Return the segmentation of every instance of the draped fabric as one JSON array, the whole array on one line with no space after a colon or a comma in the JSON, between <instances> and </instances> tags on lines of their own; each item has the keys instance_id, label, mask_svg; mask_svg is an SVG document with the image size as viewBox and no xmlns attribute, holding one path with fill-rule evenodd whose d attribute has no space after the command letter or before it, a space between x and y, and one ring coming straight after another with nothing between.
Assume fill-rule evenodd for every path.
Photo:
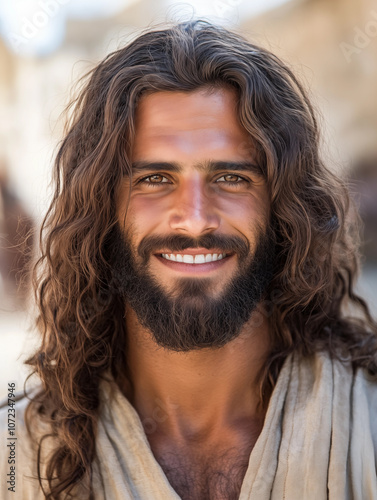
<instances>
[{"instance_id":1,"label":"draped fabric","mask_svg":"<svg viewBox=\"0 0 377 500\"><path fill-rule=\"evenodd\" d=\"M377 500L376 458L377 446L377 379L362 369L353 370L351 365L331 359L327 353L320 353L310 358L302 359L295 355L287 357L270 400L263 428L250 455L249 462L240 493L240 500L343 500ZM114 383L110 381L103 381L101 387L102 407L96 440L97 458L93 465L93 479L95 500L179 500L180 498L170 485L162 469L151 451L144 428L136 411ZM23 444L18 449L17 495L7 492L4 482L7 464L1 451L0 469L1 473L0 499L19 498L25 500L37 500L45 498L37 486L37 481L28 477L35 474L35 458L31 460L31 453L21 419L18 425ZM3 408L0 412L2 436L5 436L5 414ZM27 406L21 400L20 407Z\"/></svg>"}]
</instances>

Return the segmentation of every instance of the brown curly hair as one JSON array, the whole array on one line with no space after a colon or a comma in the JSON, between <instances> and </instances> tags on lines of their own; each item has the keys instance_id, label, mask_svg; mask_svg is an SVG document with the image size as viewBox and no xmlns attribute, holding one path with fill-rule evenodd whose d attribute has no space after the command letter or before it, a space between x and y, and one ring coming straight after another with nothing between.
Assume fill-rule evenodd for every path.
<instances>
[{"instance_id":1,"label":"brown curly hair","mask_svg":"<svg viewBox=\"0 0 377 500\"><path fill-rule=\"evenodd\" d=\"M34 282L39 311L37 324L42 336L40 348L27 362L42 381L42 389L29 404L27 420L30 429L33 414L49 422L52 431L39 442L38 464L43 441L51 436L56 444L46 466L45 497L57 499L72 493L78 485L86 485L89 499L94 497L91 485L92 464L95 457L95 438L99 407L99 382L108 371L121 386L127 382L124 305L113 285L109 251L116 222L115 195L124 176L131 176L130 156L135 128L135 112L138 101L145 93L164 91L193 91L202 87L231 86L238 94L237 115L258 149L261 166L270 190L272 214L276 222L277 250L277 271L259 311L268 316L272 333L271 351L260 378L261 397L274 387L283 360L292 350L308 356L318 349L325 349L333 355L375 371L377 364L377 326L364 301L353 291L358 268L358 218L350 208L350 199L346 185L325 166L319 155L319 132L314 111L302 86L289 68L270 52L249 42L239 35L204 21L190 21L159 30L145 32L125 47L110 54L87 75L80 93L69 109L73 111L57 155L54 169L55 193L41 229L41 255L34 268Z\"/></svg>"}]
</instances>

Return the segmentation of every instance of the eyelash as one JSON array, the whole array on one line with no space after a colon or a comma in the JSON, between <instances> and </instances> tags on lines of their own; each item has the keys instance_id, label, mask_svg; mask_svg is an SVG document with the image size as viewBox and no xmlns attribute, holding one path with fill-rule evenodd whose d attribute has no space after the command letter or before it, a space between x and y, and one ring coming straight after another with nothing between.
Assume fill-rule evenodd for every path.
<instances>
[{"instance_id":1,"label":"eyelash","mask_svg":"<svg viewBox=\"0 0 377 500\"><path fill-rule=\"evenodd\" d=\"M147 179L149 179L154 176L159 176L165 179L169 179L167 177L161 174L153 174L144 177L138 180L136 184L140 184L144 183L146 185L155 187L160 186L164 184L171 184L171 182L147 182ZM228 175L231 175L236 177L241 180L234 182L228 181L224 181L220 183L222 184L226 184L231 186L240 185L246 183L250 183L251 181L242 177L237 174L223 174L222 176L217 179L217 181L222 178Z\"/></svg>"}]
</instances>

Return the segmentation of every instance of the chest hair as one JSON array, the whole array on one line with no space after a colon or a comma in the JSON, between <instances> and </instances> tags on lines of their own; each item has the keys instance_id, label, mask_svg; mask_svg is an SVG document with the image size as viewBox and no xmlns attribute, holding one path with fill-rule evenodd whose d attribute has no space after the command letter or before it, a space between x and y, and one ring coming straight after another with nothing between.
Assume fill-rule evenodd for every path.
<instances>
[{"instance_id":1,"label":"chest hair","mask_svg":"<svg viewBox=\"0 0 377 500\"><path fill-rule=\"evenodd\" d=\"M234 448L225 452L213 453L204 456L202 453L166 452L156 456L156 458L164 472L171 485L180 497L184 500L238 500L242 484L248 465L251 448L242 451Z\"/></svg>"}]
</instances>

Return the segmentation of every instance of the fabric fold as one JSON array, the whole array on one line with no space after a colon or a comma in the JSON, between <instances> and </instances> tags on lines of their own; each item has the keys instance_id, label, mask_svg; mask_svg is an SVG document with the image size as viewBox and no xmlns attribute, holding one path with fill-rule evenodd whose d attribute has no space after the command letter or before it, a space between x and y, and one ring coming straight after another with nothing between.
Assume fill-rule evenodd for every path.
<instances>
[{"instance_id":1,"label":"fabric fold","mask_svg":"<svg viewBox=\"0 0 377 500\"><path fill-rule=\"evenodd\" d=\"M334 360L326 353L319 353L305 360L293 354L287 358L282 368L270 400L263 428L251 453L238 500L377 500L376 460L377 452L377 378L362 369L354 370L351 364ZM101 404L96 437L96 458L93 465L94 500L180 500L179 496L171 486L163 470L153 455L145 430L137 412L112 379L101 382L100 392ZM0 498L45 499L39 486L36 467L36 448L25 429L24 412L29 400L22 398L17 403L17 495L8 493L5 480L0 486ZM0 457L0 469L5 477L8 470L6 455ZM6 406L0 409L0 422L6 422ZM7 431L3 424L1 431L3 442L7 440ZM40 436L34 435L36 443ZM73 498L84 498L80 495Z\"/></svg>"},{"instance_id":2,"label":"fabric fold","mask_svg":"<svg viewBox=\"0 0 377 500\"><path fill-rule=\"evenodd\" d=\"M377 500L377 487L374 443L377 433L377 419L370 419L370 404L377 408L377 384L366 380L365 370L359 369L354 373L351 365L333 359L326 353L320 353L304 359L292 354L286 359L271 397L262 431L250 455L248 466L242 485L239 500L325 500ZM179 500L179 496L172 488L152 452L139 417L136 411L117 387L112 387L113 397L109 398L109 389L104 382L101 395L108 403L101 419L97 441L98 467L104 475L105 496L98 495L98 499Z\"/></svg>"}]
</instances>

